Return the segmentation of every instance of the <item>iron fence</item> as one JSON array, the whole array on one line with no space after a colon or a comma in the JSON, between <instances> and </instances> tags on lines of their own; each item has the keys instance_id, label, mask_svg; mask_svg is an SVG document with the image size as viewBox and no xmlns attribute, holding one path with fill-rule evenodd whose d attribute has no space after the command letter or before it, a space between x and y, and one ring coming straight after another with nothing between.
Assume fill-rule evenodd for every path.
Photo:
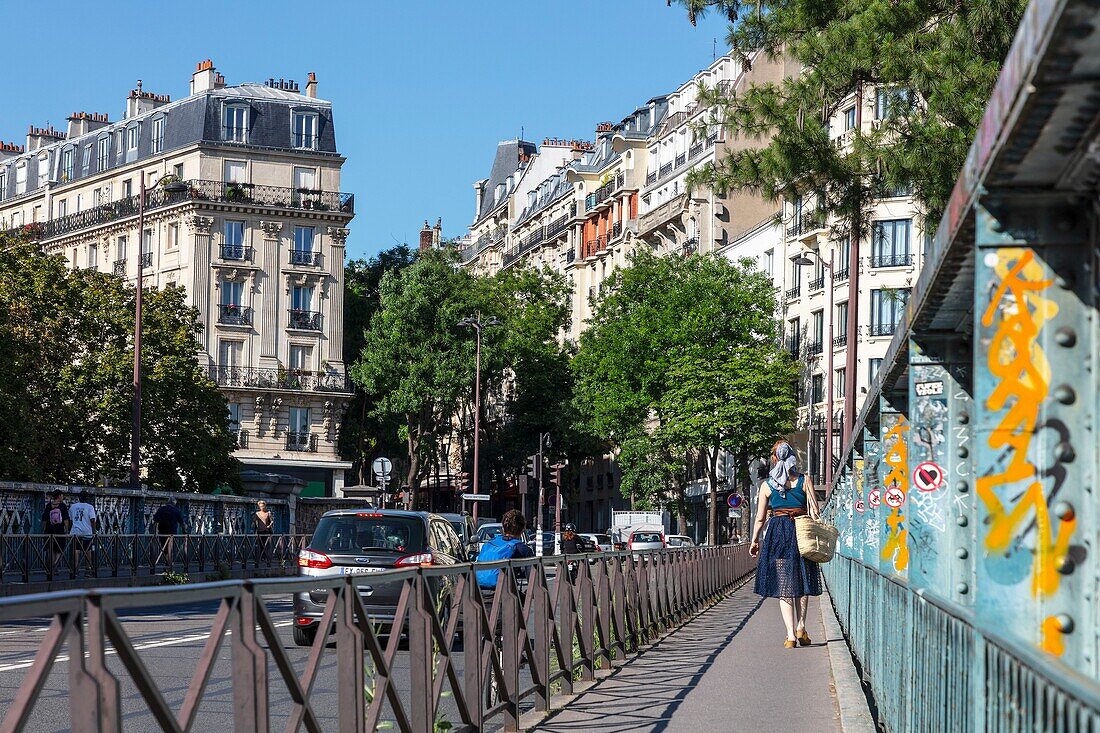
<instances>
[{"instance_id":1,"label":"iron fence","mask_svg":"<svg viewBox=\"0 0 1100 733\"><path fill-rule=\"evenodd\" d=\"M245 535L173 535L169 536L101 533L88 541L66 535L0 535L0 583L25 583L86 578L133 578L157 574L169 569L181 572L213 572L255 569L290 569L296 567L296 556L311 536L299 534Z\"/></svg>"},{"instance_id":2,"label":"iron fence","mask_svg":"<svg viewBox=\"0 0 1100 733\"><path fill-rule=\"evenodd\" d=\"M391 726L404 732L437 730L442 697L450 695L459 719L451 725L476 730L503 723L504 730L518 730L521 701L531 698L536 711L547 712L573 693L575 681L587 682L659 635L687 621L754 568L745 545L632 554L628 552L390 570L366 575L216 582L169 588L77 591L0 601L0 621L41 617L51 619L40 649L5 714L4 731L22 731L39 704L56 705L56 699L40 696L54 662L67 661L83 689L67 697L72 721L81 721L81 731L119 731L123 719L119 680L105 662L112 649L133 681L158 731L191 730L226 636L231 647L234 730L270 730L270 687L280 684L292 703L285 730L322 731L310 694L334 638L339 731L372 731ZM182 705L173 712L118 615L119 610L186 605L217 600L219 607ZM321 591L326 595L324 611L304 669L299 676L268 608L268 599ZM379 634L361 595L382 582L401 585L389 629L405 629L411 672L409 690L398 690L393 681L402 633ZM475 571L500 568L495 588L485 594L478 586ZM440 598L431 589L447 586L448 596Z\"/></svg>"}]
</instances>

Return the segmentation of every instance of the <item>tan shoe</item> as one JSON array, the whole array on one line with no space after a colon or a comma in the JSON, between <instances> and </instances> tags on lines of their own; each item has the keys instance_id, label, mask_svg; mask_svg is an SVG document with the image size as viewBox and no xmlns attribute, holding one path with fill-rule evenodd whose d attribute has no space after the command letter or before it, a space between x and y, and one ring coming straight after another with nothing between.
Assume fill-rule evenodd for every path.
<instances>
[{"instance_id":1,"label":"tan shoe","mask_svg":"<svg viewBox=\"0 0 1100 733\"><path fill-rule=\"evenodd\" d=\"M787 639L784 642L784 648L789 649L796 648L797 644L796 641L791 640Z\"/></svg>"},{"instance_id":2,"label":"tan shoe","mask_svg":"<svg viewBox=\"0 0 1100 733\"><path fill-rule=\"evenodd\" d=\"M811 644L811 640L804 628L797 636L798 643L802 646L808 646Z\"/></svg>"}]
</instances>

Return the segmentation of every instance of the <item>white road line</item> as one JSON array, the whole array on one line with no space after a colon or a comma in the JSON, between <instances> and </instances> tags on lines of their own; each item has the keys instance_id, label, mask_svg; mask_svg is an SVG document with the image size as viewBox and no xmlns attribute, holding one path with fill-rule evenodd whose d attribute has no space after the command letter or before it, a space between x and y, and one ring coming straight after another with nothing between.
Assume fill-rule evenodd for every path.
<instances>
[{"instance_id":1,"label":"white road line","mask_svg":"<svg viewBox=\"0 0 1100 733\"><path fill-rule=\"evenodd\" d=\"M135 645L135 649L139 651L147 649L156 648L197 641L205 641L211 634L206 633L167 639ZM0 666L0 673L32 667L33 659L12 663ZM275 622L274 627L284 627L293 625L293 621ZM71 658L67 655L61 655L55 658L55 663L66 662ZM104 651L108 655L114 655L118 652L111 647ZM226 630L225 635L230 635L232 631Z\"/></svg>"}]
</instances>

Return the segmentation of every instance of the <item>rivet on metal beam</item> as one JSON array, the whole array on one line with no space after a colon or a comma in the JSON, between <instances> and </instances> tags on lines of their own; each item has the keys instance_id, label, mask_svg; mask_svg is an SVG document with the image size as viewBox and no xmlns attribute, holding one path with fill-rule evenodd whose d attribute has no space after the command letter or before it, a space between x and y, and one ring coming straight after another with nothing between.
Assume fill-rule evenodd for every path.
<instances>
[{"instance_id":1,"label":"rivet on metal beam","mask_svg":"<svg viewBox=\"0 0 1100 733\"><path fill-rule=\"evenodd\" d=\"M1075 391L1068 385L1063 384L1055 388L1053 395L1058 402L1066 405L1070 405L1074 403L1076 399Z\"/></svg>"},{"instance_id":2,"label":"rivet on metal beam","mask_svg":"<svg viewBox=\"0 0 1100 733\"><path fill-rule=\"evenodd\" d=\"M964 515L960 515L956 517L956 524L961 527L966 527L969 522L968 517Z\"/></svg>"},{"instance_id":3,"label":"rivet on metal beam","mask_svg":"<svg viewBox=\"0 0 1100 733\"><path fill-rule=\"evenodd\" d=\"M1075 345L1077 340L1075 331L1071 328L1067 327L1062 327L1057 330L1055 334L1055 340L1058 345L1069 348Z\"/></svg>"},{"instance_id":4,"label":"rivet on metal beam","mask_svg":"<svg viewBox=\"0 0 1100 733\"><path fill-rule=\"evenodd\" d=\"M969 550L963 547L961 547L956 550L956 557L959 559L964 560L969 557Z\"/></svg>"},{"instance_id":5,"label":"rivet on metal beam","mask_svg":"<svg viewBox=\"0 0 1100 733\"><path fill-rule=\"evenodd\" d=\"M1067 442L1063 441L1058 444L1055 449L1055 459L1062 463L1069 463L1075 460L1076 455L1072 446Z\"/></svg>"},{"instance_id":6,"label":"rivet on metal beam","mask_svg":"<svg viewBox=\"0 0 1100 733\"><path fill-rule=\"evenodd\" d=\"M961 582L956 585L956 592L961 595L965 595L969 592L969 588L968 584L964 582Z\"/></svg>"},{"instance_id":7,"label":"rivet on metal beam","mask_svg":"<svg viewBox=\"0 0 1100 733\"><path fill-rule=\"evenodd\" d=\"M1071 574L1075 568L1075 563L1073 559L1067 555L1060 555L1055 560L1055 568L1060 574L1067 575Z\"/></svg>"},{"instance_id":8,"label":"rivet on metal beam","mask_svg":"<svg viewBox=\"0 0 1100 733\"><path fill-rule=\"evenodd\" d=\"M957 447L956 453L959 458L967 458L969 454L968 448L964 446Z\"/></svg>"},{"instance_id":9,"label":"rivet on metal beam","mask_svg":"<svg viewBox=\"0 0 1100 733\"><path fill-rule=\"evenodd\" d=\"M1055 618L1058 624L1059 631L1064 634L1072 633L1075 627L1074 619L1067 614L1058 614Z\"/></svg>"},{"instance_id":10,"label":"rivet on metal beam","mask_svg":"<svg viewBox=\"0 0 1100 733\"><path fill-rule=\"evenodd\" d=\"M1075 277L1071 274L1067 274L1065 275L1058 275L1055 279L1055 284L1060 288L1064 290L1068 290L1072 289L1075 283Z\"/></svg>"},{"instance_id":11,"label":"rivet on metal beam","mask_svg":"<svg viewBox=\"0 0 1100 733\"><path fill-rule=\"evenodd\" d=\"M957 422L960 424L965 425L969 423L969 414L966 412L961 412L957 417Z\"/></svg>"},{"instance_id":12,"label":"rivet on metal beam","mask_svg":"<svg viewBox=\"0 0 1100 733\"><path fill-rule=\"evenodd\" d=\"M1052 508L1053 514L1061 520L1064 521L1069 521L1075 518L1075 509L1071 503L1063 500L1055 503Z\"/></svg>"},{"instance_id":13,"label":"rivet on metal beam","mask_svg":"<svg viewBox=\"0 0 1100 733\"><path fill-rule=\"evenodd\" d=\"M968 483L964 480L961 480L956 483L955 487L957 492L961 494L965 494L968 493L969 489Z\"/></svg>"}]
</instances>

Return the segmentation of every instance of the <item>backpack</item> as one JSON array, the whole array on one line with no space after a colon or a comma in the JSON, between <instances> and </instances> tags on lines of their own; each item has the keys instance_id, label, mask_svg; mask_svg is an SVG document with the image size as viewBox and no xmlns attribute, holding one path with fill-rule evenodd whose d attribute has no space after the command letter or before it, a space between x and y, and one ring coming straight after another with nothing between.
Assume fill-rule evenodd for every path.
<instances>
[{"instance_id":1,"label":"backpack","mask_svg":"<svg viewBox=\"0 0 1100 733\"><path fill-rule=\"evenodd\" d=\"M482 545L477 557L478 562L510 559L514 557L517 545L523 544L523 540L516 538L506 539L501 535ZM499 571L498 569L489 569L476 571L478 585L483 588L495 588Z\"/></svg>"}]
</instances>

